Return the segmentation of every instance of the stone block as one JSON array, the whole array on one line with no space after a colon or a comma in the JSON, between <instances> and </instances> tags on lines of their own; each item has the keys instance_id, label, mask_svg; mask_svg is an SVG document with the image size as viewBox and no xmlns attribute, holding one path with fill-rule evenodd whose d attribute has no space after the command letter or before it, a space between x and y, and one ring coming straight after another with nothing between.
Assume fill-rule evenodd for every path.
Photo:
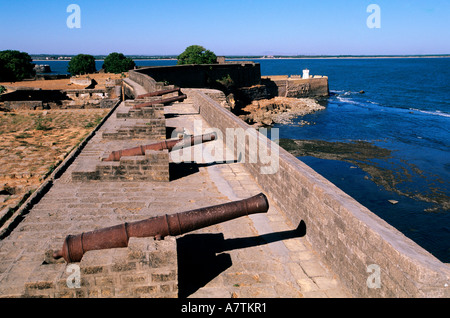
<instances>
[{"instance_id":1,"label":"stone block","mask_svg":"<svg viewBox=\"0 0 450 318\"><path fill-rule=\"evenodd\" d=\"M81 262L70 265L79 268L80 286L69 285L67 281L74 272L69 270L66 264L48 264L38 266L25 283L25 289L24 296L29 297L89 298L143 297L174 298L178 297L178 268L176 238L167 238L162 241L157 241L152 238L130 238L128 247L114 249L91 251L85 253Z\"/></svg>"}]
</instances>

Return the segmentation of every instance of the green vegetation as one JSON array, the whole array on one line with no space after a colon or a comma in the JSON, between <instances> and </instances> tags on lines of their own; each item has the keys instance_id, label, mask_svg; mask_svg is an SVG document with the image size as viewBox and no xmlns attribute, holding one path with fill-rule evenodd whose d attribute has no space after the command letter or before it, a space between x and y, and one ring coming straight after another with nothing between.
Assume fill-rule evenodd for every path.
<instances>
[{"instance_id":1,"label":"green vegetation","mask_svg":"<svg viewBox=\"0 0 450 318\"><path fill-rule=\"evenodd\" d=\"M130 58L125 57L124 54L115 52L110 54L106 57L104 61L103 68L108 73L113 73L117 74L129 71L135 67L135 62Z\"/></svg>"},{"instance_id":2,"label":"green vegetation","mask_svg":"<svg viewBox=\"0 0 450 318\"><path fill-rule=\"evenodd\" d=\"M6 90L6 88L5 87L0 85L0 94L4 93Z\"/></svg>"},{"instance_id":3,"label":"green vegetation","mask_svg":"<svg viewBox=\"0 0 450 318\"><path fill-rule=\"evenodd\" d=\"M32 59L28 53L18 51L14 50L7 50L3 51L0 51L0 81L20 81L26 78L29 78L35 75L34 68L34 64L32 63Z\"/></svg>"},{"instance_id":4,"label":"green vegetation","mask_svg":"<svg viewBox=\"0 0 450 318\"><path fill-rule=\"evenodd\" d=\"M68 67L68 71L72 76L76 75L80 75L94 73L96 72L95 60L94 56L85 54L78 54L70 60Z\"/></svg>"},{"instance_id":5,"label":"green vegetation","mask_svg":"<svg viewBox=\"0 0 450 318\"><path fill-rule=\"evenodd\" d=\"M103 116L96 115L94 119L92 120L94 121L90 121L83 127L87 129L89 128L93 128L98 126L103 119Z\"/></svg>"},{"instance_id":6,"label":"green vegetation","mask_svg":"<svg viewBox=\"0 0 450 318\"><path fill-rule=\"evenodd\" d=\"M188 47L187 47L185 51L178 56L178 60L177 65L191 64L217 64L217 57L212 51L208 50L201 46L197 45L193 45Z\"/></svg>"},{"instance_id":7,"label":"green vegetation","mask_svg":"<svg viewBox=\"0 0 450 318\"><path fill-rule=\"evenodd\" d=\"M216 80L216 82L225 88L228 89L234 85L234 82L230 75L230 74L225 75L222 79Z\"/></svg>"},{"instance_id":8,"label":"green vegetation","mask_svg":"<svg viewBox=\"0 0 450 318\"><path fill-rule=\"evenodd\" d=\"M38 116L35 120L35 130L47 131L53 129L49 126L49 122L51 121L51 118L44 118L40 116Z\"/></svg>"}]
</instances>

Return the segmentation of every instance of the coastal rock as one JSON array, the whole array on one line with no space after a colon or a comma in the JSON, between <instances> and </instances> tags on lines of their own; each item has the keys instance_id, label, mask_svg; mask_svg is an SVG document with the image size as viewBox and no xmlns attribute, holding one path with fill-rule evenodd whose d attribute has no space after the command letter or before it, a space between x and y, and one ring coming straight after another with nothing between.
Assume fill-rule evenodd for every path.
<instances>
[{"instance_id":1,"label":"coastal rock","mask_svg":"<svg viewBox=\"0 0 450 318\"><path fill-rule=\"evenodd\" d=\"M35 65L34 68L35 72L38 73L50 73L51 71L51 69L49 65Z\"/></svg>"},{"instance_id":2,"label":"coastal rock","mask_svg":"<svg viewBox=\"0 0 450 318\"><path fill-rule=\"evenodd\" d=\"M266 99L254 101L249 105L242 109L247 114L239 116L245 121L256 126L269 126L275 123L286 124L291 124L293 118L305 115L326 108L318 104L316 100L309 98L298 98L276 97L271 99Z\"/></svg>"}]
</instances>

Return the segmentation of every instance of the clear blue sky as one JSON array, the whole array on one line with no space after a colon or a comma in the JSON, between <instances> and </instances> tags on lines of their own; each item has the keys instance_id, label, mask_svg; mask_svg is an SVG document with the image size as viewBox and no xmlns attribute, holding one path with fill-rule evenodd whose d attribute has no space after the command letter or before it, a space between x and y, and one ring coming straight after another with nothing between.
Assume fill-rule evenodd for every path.
<instances>
[{"instance_id":1,"label":"clear blue sky","mask_svg":"<svg viewBox=\"0 0 450 318\"><path fill-rule=\"evenodd\" d=\"M356 55L385 54L450 54L450 0L432 0L428 1L408 0L279 0L275 1L261 0L156 0L47 0L0 0L0 50L13 49L35 54L108 54L115 51L127 54L158 55L178 55L188 46L194 44L202 45L220 55L292 55L296 54L319 55L351 54ZM69 29L65 23L70 14L65 11L71 3L81 6L81 28ZM372 3L381 7L381 29L371 29L367 27L366 21L370 14L365 10Z\"/></svg>"}]
</instances>

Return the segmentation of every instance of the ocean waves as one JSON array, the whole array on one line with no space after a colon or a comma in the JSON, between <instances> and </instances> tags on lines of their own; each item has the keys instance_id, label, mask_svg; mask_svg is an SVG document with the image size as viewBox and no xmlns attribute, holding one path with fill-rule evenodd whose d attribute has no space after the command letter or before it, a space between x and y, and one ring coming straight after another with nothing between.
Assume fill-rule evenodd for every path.
<instances>
[{"instance_id":1,"label":"ocean waves","mask_svg":"<svg viewBox=\"0 0 450 318\"><path fill-rule=\"evenodd\" d=\"M335 100L339 105L347 104L354 105L366 108L376 108L381 111L386 110L400 111L413 112L417 112L428 115L445 117L450 118L450 112L447 110L432 110L426 109L431 106L424 106L424 109L420 109L415 107L411 107L405 106L404 107L396 106L385 105L379 102L368 99L361 98L361 92L343 91L336 90L334 91L330 91L331 95L331 101Z\"/></svg>"}]
</instances>

